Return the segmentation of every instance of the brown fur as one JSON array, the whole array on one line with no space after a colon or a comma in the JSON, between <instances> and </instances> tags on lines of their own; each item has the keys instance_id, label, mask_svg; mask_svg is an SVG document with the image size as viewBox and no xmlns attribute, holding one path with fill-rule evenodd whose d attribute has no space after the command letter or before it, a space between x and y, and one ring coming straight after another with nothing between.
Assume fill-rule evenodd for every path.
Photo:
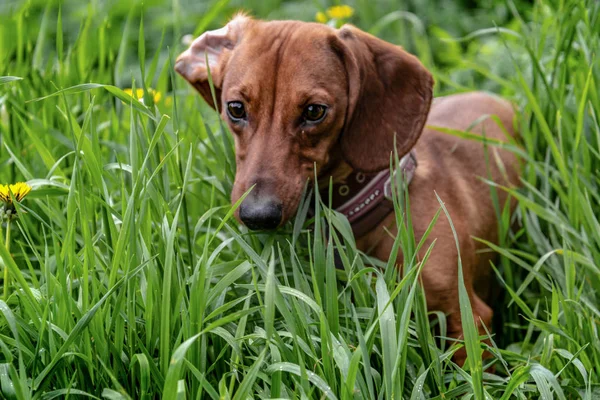
<instances>
[{"instance_id":1,"label":"brown fur","mask_svg":"<svg viewBox=\"0 0 600 400\"><path fill-rule=\"evenodd\" d=\"M401 49L350 26L337 30L323 25L291 21L263 22L240 16L235 18L222 30L204 33L177 61L176 69L212 104L207 78L205 52L211 54L210 67L216 90L219 109L235 137L237 164L237 173L232 196L233 203L253 185L256 196L270 196L281 200L283 215L282 224L291 219L296 212L305 182L312 179L315 165L320 178L345 174L350 168L370 172L387 168L395 139L399 156L415 148L419 164L409 190L414 229L418 241L439 207L434 191L444 200L458 234L466 284L475 318L483 335L482 323L490 328L492 311L484 301L488 294L489 257L478 254L481 247L471 237L497 242L497 221L488 186L477 177L484 176L503 184L518 184L518 163L510 152L491 147L488 168L482 143L463 140L422 127L426 124L465 130L483 115L497 115L513 136L513 111L508 103L482 93L469 93L432 100L433 78L417 59ZM429 236L427 245L436 238L437 243L421 275L429 309L448 313L449 335L457 338L462 335L457 286L457 251L448 221L442 216ZM386 229L396 233L394 216L390 215L378 228L357 240L359 248L383 260L388 259L393 241ZM313 126L303 125L300 120L304 106L312 103L327 104L328 115L321 123ZM225 110L228 101L244 101L248 118L245 124L230 123ZM495 139L506 140L502 130L488 118L471 130ZM462 364L466 356L463 350L455 355L456 361ZM504 164L506 178L494 161L498 158ZM501 206L508 200L506 193L499 192Z\"/></svg>"}]
</instances>

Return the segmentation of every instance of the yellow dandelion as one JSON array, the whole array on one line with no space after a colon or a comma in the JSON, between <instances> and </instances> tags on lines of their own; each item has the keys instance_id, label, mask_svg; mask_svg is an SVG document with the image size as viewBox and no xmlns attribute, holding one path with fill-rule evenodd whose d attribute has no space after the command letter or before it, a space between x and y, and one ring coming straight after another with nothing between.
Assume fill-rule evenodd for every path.
<instances>
[{"instance_id":1,"label":"yellow dandelion","mask_svg":"<svg viewBox=\"0 0 600 400\"><path fill-rule=\"evenodd\" d=\"M134 97L133 95L133 91L131 88L128 88L124 89L125 94L126 93L130 96L137 98L138 100L143 102L143 97L144 93L143 89L140 88L136 89L136 92ZM163 95L159 92L153 89L149 88L148 90L148 94L153 98L154 103L158 103L161 99Z\"/></svg>"},{"instance_id":2,"label":"yellow dandelion","mask_svg":"<svg viewBox=\"0 0 600 400\"><path fill-rule=\"evenodd\" d=\"M26 183L22 182L19 182L15 184L5 185L0 185L0 200L8 205L12 204L11 194L17 202L22 201L30 192L32 188Z\"/></svg>"},{"instance_id":3,"label":"yellow dandelion","mask_svg":"<svg viewBox=\"0 0 600 400\"><path fill-rule=\"evenodd\" d=\"M143 90L141 89L136 89L136 96L135 96L138 100L142 98L143 98ZM128 95L133 97L133 89L131 88L127 88L123 90Z\"/></svg>"},{"instance_id":4,"label":"yellow dandelion","mask_svg":"<svg viewBox=\"0 0 600 400\"><path fill-rule=\"evenodd\" d=\"M320 23L326 23L328 20L327 16L322 12L317 12L315 16L316 21Z\"/></svg>"},{"instance_id":5,"label":"yellow dandelion","mask_svg":"<svg viewBox=\"0 0 600 400\"><path fill-rule=\"evenodd\" d=\"M337 6L333 6L331 7L327 10L327 14L330 18L339 20L342 19L346 19L352 17L354 13L354 9L350 6L346 5L341 5Z\"/></svg>"}]
</instances>

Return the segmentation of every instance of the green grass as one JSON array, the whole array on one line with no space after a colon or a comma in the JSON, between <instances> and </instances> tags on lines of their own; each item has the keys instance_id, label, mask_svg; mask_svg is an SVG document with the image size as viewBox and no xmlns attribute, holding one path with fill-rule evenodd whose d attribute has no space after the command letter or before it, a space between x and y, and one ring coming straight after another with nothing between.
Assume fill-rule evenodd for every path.
<instances>
[{"instance_id":1,"label":"green grass","mask_svg":"<svg viewBox=\"0 0 600 400\"><path fill-rule=\"evenodd\" d=\"M402 277L388 260L371 260L357 250L346 220L326 208L318 208L313 230L307 230L306 201L294 222L276 234L254 234L236 224L229 198L235 168L232 140L215 115L172 69L173 58L182 50L181 36L221 26L240 5L261 17L311 20L331 3L270 0L193 2L152 0L131 5L127 2L48 2L37 0L0 3L0 184L26 180L35 190L18 206L19 218L11 223L10 255L5 246L6 223L0 233L0 266L8 271L8 297L0 301L0 397L13 399L78 397L195 399L298 398L332 399L569 398L600 398L600 220L600 96L599 92L600 4L592 0L539 0L534 3L484 0L475 9L461 1L441 8L432 2L408 1L400 13L390 2L355 1L352 22L416 53L436 76L436 95L475 89L493 90L518 104L524 159L522 189L509 189L520 202L513 219L500 209L502 243L488 246L503 255L493 267L503 290L495 307L492 348L497 372L489 374L478 357L470 357L463 370L450 360L458 346L445 339L445 316L428 313L417 273L427 261L413 258L422 245L413 238L408 211L391 253L403 252L406 263ZM468 355L478 354L485 345L476 335L472 320L464 319ZM143 105L122 90L132 86L145 90ZM344 269L334 268L334 249L338 250ZM395 206L409 210L400 192Z\"/></svg>"}]
</instances>

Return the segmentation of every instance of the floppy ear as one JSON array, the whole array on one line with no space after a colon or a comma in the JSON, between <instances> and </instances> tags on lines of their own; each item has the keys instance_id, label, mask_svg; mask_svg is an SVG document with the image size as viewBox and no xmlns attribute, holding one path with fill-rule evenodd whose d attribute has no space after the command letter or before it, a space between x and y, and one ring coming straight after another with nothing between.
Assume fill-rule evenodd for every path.
<instances>
[{"instance_id":1,"label":"floppy ear","mask_svg":"<svg viewBox=\"0 0 600 400\"><path fill-rule=\"evenodd\" d=\"M187 80L202 96L209 105L218 110L220 109L220 93L226 67L232 51L241 38L241 34L244 26L248 20L247 16L239 15L222 28L204 33L193 41L189 48L177 57L174 69ZM218 105L214 104L208 79L208 68L212 78Z\"/></svg>"},{"instance_id":2,"label":"floppy ear","mask_svg":"<svg viewBox=\"0 0 600 400\"><path fill-rule=\"evenodd\" d=\"M347 69L349 104L344 129L341 135L341 147L344 158L355 169L367 172L373 172L389 167L390 157L395 141L399 157L407 153L414 145L421 134L428 114L432 98L433 78L417 58L409 54L399 47L386 42L351 26L345 26L337 32L341 43L341 52Z\"/></svg>"}]
</instances>

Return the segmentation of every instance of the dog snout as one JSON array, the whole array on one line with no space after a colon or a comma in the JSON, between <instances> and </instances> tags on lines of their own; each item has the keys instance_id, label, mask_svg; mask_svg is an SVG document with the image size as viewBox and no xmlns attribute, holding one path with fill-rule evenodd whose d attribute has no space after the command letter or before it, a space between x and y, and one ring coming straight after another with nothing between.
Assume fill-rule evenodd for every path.
<instances>
[{"instance_id":1,"label":"dog snout","mask_svg":"<svg viewBox=\"0 0 600 400\"><path fill-rule=\"evenodd\" d=\"M240 220L251 230L269 230L277 228L280 224L282 220L282 204L274 199L258 199L251 197L249 197L244 200L240 206L239 213Z\"/></svg>"}]
</instances>

